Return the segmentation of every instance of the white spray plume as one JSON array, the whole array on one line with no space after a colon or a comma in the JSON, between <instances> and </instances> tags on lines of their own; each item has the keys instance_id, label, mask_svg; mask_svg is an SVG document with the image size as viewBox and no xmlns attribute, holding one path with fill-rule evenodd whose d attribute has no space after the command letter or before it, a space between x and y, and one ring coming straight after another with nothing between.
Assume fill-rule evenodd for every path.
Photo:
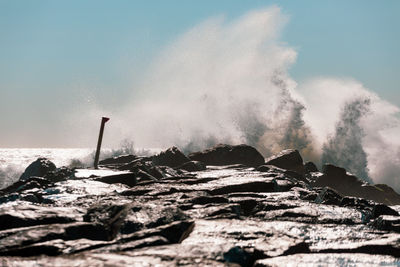
<instances>
[{"instance_id":1,"label":"white spray plume","mask_svg":"<svg viewBox=\"0 0 400 267\"><path fill-rule=\"evenodd\" d=\"M264 10L251 12L232 22L227 22L222 18L211 19L195 27L170 44L144 77L143 88L135 88L146 92L145 97L133 100L131 106L121 107L121 111L109 114L112 118L105 140L131 137L139 147L156 147L163 148L175 145L187 151L202 149L221 142L232 143L246 143L254 146L266 156L287 148L299 149L306 160L313 160L320 165L322 159L341 166L367 180L371 178L376 183L387 183L399 191L400 155L400 122L398 118L399 109L368 90L360 83L351 79L317 77L299 85L288 76L288 70L295 62L297 54L295 50L280 42L279 34L288 19L283 15L278 7L271 7ZM97 129L101 113L94 109L90 112L79 112L82 121L91 120L96 122L91 128Z\"/></svg>"}]
</instances>

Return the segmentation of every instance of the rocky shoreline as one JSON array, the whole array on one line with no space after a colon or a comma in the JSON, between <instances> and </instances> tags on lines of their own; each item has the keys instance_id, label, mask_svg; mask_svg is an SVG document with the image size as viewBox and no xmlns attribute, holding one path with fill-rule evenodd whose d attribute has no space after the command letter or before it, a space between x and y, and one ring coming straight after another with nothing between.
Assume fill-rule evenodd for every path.
<instances>
[{"instance_id":1,"label":"rocky shoreline","mask_svg":"<svg viewBox=\"0 0 400 267\"><path fill-rule=\"evenodd\" d=\"M75 170L64 167L58 168L46 159L39 159L29 166L18 182L0 191L0 266L226 266L284 266L289 264L311 266L327 265L400 266L400 196L388 185L372 185L364 182L340 168L329 164L324 166L321 173L312 162L305 163L297 150L286 150L266 160L254 148L244 145L236 146L220 145L207 150L186 155L174 147L151 157L127 155L100 161L101 170Z\"/></svg>"}]
</instances>

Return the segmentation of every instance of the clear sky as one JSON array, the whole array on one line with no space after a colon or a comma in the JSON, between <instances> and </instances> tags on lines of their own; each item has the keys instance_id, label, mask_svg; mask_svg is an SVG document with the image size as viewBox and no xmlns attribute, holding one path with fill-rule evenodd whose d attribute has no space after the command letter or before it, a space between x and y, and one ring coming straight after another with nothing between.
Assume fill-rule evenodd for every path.
<instances>
[{"instance_id":1,"label":"clear sky","mask_svg":"<svg viewBox=\"0 0 400 267\"><path fill-rule=\"evenodd\" d=\"M400 106L400 15L400 0L348 0L260 1L212 0L186 1L182 0L110 1L95 0L91 1L0 0L0 147L18 147L37 146L30 136L37 137L39 146L46 143L46 132L55 131L64 113L69 112L74 105L83 101L94 101L108 108L118 108L135 90L135 84L141 77L148 66L164 47L192 27L211 17L224 15L229 21L251 11L277 4L290 19L283 31L282 41L295 48L298 53L297 61L290 70L291 76L298 82L317 76L353 77L394 104ZM61 140L53 141L48 146L63 146Z\"/></svg>"}]
</instances>

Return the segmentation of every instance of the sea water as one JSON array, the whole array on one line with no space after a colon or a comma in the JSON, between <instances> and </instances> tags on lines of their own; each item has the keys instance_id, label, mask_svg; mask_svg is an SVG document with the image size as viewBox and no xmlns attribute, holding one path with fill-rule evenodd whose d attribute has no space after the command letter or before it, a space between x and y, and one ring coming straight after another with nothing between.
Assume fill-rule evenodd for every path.
<instances>
[{"instance_id":1,"label":"sea water","mask_svg":"<svg viewBox=\"0 0 400 267\"><path fill-rule=\"evenodd\" d=\"M3 188L17 181L27 166L38 158L43 157L47 158L53 162L57 167L68 166L75 160L79 160L82 164L87 165L93 158L94 150L90 148L22 148L0 148L0 188Z\"/></svg>"}]
</instances>

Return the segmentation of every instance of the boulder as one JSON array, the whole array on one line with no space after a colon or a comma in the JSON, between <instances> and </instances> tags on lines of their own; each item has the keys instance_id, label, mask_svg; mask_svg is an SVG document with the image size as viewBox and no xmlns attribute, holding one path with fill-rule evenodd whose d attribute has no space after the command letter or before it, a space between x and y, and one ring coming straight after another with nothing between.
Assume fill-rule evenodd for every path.
<instances>
[{"instance_id":1,"label":"boulder","mask_svg":"<svg viewBox=\"0 0 400 267\"><path fill-rule=\"evenodd\" d=\"M56 170L56 165L52 162L46 158L38 158L37 160L33 162L27 167L22 175L21 174L20 180L26 180L33 176L42 177L46 175L48 173Z\"/></svg>"},{"instance_id":2,"label":"boulder","mask_svg":"<svg viewBox=\"0 0 400 267\"><path fill-rule=\"evenodd\" d=\"M133 186L137 184L136 175L133 173L129 172L129 173L118 174L114 175L103 176L96 179L98 181L110 184L119 183L124 184L129 186Z\"/></svg>"},{"instance_id":3,"label":"boulder","mask_svg":"<svg viewBox=\"0 0 400 267\"><path fill-rule=\"evenodd\" d=\"M197 161L190 161L188 162L187 162L178 167L178 169L189 171L189 172L200 171L206 170L206 166L203 162Z\"/></svg>"},{"instance_id":4,"label":"boulder","mask_svg":"<svg viewBox=\"0 0 400 267\"><path fill-rule=\"evenodd\" d=\"M121 155L116 157L110 158L109 158L99 161L99 164L102 165L108 165L125 164L130 162L138 158L134 155Z\"/></svg>"},{"instance_id":5,"label":"boulder","mask_svg":"<svg viewBox=\"0 0 400 267\"><path fill-rule=\"evenodd\" d=\"M305 171L306 173L315 172L319 172L319 171L316 165L312 162L306 162L304 165Z\"/></svg>"},{"instance_id":6,"label":"boulder","mask_svg":"<svg viewBox=\"0 0 400 267\"><path fill-rule=\"evenodd\" d=\"M351 174L347 173L345 169L335 166L331 164L325 164L323 167L323 175L318 176L312 184L314 186L322 187L327 186L332 188L338 191L341 195L363 198L381 203L388 205L400 205L400 195L395 192L392 188L386 185L372 185L362 180Z\"/></svg>"},{"instance_id":7,"label":"boulder","mask_svg":"<svg viewBox=\"0 0 400 267\"><path fill-rule=\"evenodd\" d=\"M282 151L276 155L273 156L267 159L266 160L266 164L269 165L277 166L277 167L297 172L301 174L305 174L305 169L303 164L303 160L298 150L288 149Z\"/></svg>"},{"instance_id":8,"label":"boulder","mask_svg":"<svg viewBox=\"0 0 400 267\"><path fill-rule=\"evenodd\" d=\"M254 148L245 144L233 146L231 145L221 144L212 148L205 150L201 152L196 152L189 155L189 159L196 161L200 161L208 165L217 165L215 166L238 164L243 164L247 166L256 167L263 165L265 161L263 156Z\"/></svg>"},{"instance_id":9,"label":"boulder","mask_svg":"<svg viewBox=\"0 0 400 267\"><path fill-rule=\"evenodd\" d=\"M174 168L186 163L190 161L190 159L185 155L176 147L175 146L163 151L156 155L152 157L152 163L155 165L164 166L168 166Z\"/></svg>"}]
</instances>

